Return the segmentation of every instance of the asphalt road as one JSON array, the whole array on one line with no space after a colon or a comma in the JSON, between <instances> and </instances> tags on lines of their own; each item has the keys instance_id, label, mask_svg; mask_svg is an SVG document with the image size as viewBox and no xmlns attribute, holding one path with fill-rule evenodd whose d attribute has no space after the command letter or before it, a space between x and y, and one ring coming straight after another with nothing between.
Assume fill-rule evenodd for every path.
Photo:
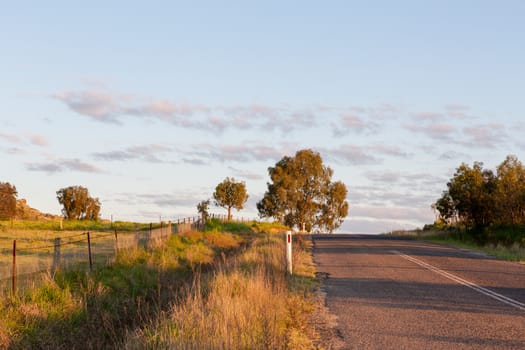
<instances>
[{"instance_id":1,"label":"asphalt road","mask_svg":"<svg viewBox=\"0 0 525 350\"><path fill-rule=\"evenodd\" d=\"M319 272L328 273L324 288L327 295L327 307L338 319L338 328L347 349L525 349L525 264L499 261L480 254L452 247L409 240L375 236L343 235L318 235L313 237L314 247L314 257Z\"/></svg>"}]
</instances>

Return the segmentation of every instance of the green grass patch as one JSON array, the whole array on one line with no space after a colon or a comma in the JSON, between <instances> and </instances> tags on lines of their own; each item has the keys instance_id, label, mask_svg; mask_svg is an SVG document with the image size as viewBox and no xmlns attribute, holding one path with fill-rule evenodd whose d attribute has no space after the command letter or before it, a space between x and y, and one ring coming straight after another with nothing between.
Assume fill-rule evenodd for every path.
<instances>
[{"instance_id":1,"label":"green grass patch","mask_svg":"<svg viewBox=\"0 0 525 350\"><path fill-rule=\"evenodd\" d=\"M124 348L155 349L159 348L190 349L310 349L315 348L313 340L316 336L309 322L311 314L314 310L314 304L309 295L319 285L314 276L315 270L308 250L310 247L306 241L298 242L294 256L296 267L294 276L287 276L285 272L285 244L283 236L265 234L257 237L252 245L241 254L218 265L212 274L195 276L191 285L186 289L178 302L173 304L169 312L158 319L156 323L129 334Z\"/></svg>"},{"instance_id":2,"label":"green grass patch","mask_svg":"<svg viewBox=\"0 0 525 350\"><path fill-rule=\"evenodd\" d=\"M307 320L313 309L309 295L316 286L308 241L297 240L294 252L294 276L287 276L285 272L285 241L282 235L262 233L262 227L251 223L234 224L213 223L206 231L172 235L164 245L152 250L137 249L121 251L114 263L89 273L79 270L58 271L53 277L47 276L41 286L32 288L21 295L0 297L0 348L24 349L29 348L66 348L70 349L103 348L155 349L160 348L237 348L312 349L315 334ZM278 230L275 226L264 224L267 228Z\"/></svg>"},{"instance_id":3,"label":"green grass patch","mask_svg":"<svg viewBox=\"0 0 525 350\"><path fill-rule=\"evenodd\" d=\"M16 232L21 230L30 231L103 231L110 231L115 230L125 232L131 232L137 230L145 230L149 229L150 225L149 223L140 223L117 221L112 223L106 220L100 220L96 221L90 220L64 220L57 219L53 220L40 220L36 221L26 220L6 220L0 221L0 232ZM152 223L154 229L160 227L160 223Z\"/></svg>"},{"instance_id":4,"label":"green grass patch","mask_svg":"<svg viewBox=\"0 0 525 350\"><path fill-rule=\"evenodd\" d=\"M420 237L419 239L449 244L455 246L473 250L504 260L511 261L525 261L525 245L519 242L515 242L510 244L496 243L490 243L480 244L476 239L466 232L462 231L456 231L454 232L437 232L433 234L429 231L425 237Z\"/></svg>"}]
</instances>

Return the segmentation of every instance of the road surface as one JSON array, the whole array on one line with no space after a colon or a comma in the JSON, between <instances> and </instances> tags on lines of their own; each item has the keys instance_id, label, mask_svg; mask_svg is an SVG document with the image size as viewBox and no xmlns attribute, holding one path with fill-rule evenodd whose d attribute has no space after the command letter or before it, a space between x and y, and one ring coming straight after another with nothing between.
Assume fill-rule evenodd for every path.
<instances>
[{"instance_id":1,"label":"road surface","mask_svg":"<svg viewBox=\"0 0 525 350\"><path fill-rule=\"evenodd\" d=\"M318 235L313 237L314 247L314 257L319 272L328 274L324 288L327 295L327 305L330 311L337 316L339 330L347 349L525 349L525 265L493 259L478 253L446 246L405 239L359 235Z\"/></svg>"}]
</instances>

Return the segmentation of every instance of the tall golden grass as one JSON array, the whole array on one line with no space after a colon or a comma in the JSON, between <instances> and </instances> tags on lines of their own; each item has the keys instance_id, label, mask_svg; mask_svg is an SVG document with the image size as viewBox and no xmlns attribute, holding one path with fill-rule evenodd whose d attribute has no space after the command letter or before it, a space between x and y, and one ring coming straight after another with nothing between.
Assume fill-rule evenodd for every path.
<instances>
[{"instance_id":1,"label":"tall golden grass","mask_svg":"<svg viewBox=\"0 0 525 350\"><path fill-rule=\"evenodd\" d=\"M298 246L295 262L301 275L288 278L285 273L284 238L279 235L260 238L246 251L233 259L219 264L213 273L207 276L195 276L192 284L164 316L144 328L136 330L129 335L125 344L126 349L314 349L313 333L308 323L309 314L313 311L313 302L304 296L310 292L313 284L293 283L303 279L313 280L313 272L310 255L306 253L298 253L303 250Z\"/></svg>"},{"instance_id":2,"label":"tall golden grass","mask_svg":"<svg viewBox=\"0 0 525 350\"><path fill-rule=\"evenodd\" d=\"M150 250L139 249L121 252L115 264L101 268L91 273L70 271L50 276L44 282L20 295L0 297L0 349L49 348L84 349L88 348L149 349L167 348L188 349L313 349L312 340L315 335L308 320L313 308L308 295L315 283L310 256L299 241L294 252L296 274L289 276L285 275L283 235L252 233L233 234L214 230L210 232L192 232L172 236L165 246Z\"/></svg>"}]
</instances>

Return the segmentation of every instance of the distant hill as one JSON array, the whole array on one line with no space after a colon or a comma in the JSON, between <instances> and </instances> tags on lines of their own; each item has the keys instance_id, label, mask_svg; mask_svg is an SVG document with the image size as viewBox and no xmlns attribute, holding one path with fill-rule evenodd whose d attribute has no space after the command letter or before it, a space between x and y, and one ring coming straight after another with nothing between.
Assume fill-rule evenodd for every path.
<instances>
[{"instance_id":1,"label":"distant hill","mask_svg":"<svg viewBox=\"0 0 525 350\"><path fill-rule=\"evenodd\" d=\"M16 214L16 219L23 220L54 220L61 217L54 215L40 212L39 210L33 208L28 205L26 199L17 199Z\"/></svg>"}]
</instances>

